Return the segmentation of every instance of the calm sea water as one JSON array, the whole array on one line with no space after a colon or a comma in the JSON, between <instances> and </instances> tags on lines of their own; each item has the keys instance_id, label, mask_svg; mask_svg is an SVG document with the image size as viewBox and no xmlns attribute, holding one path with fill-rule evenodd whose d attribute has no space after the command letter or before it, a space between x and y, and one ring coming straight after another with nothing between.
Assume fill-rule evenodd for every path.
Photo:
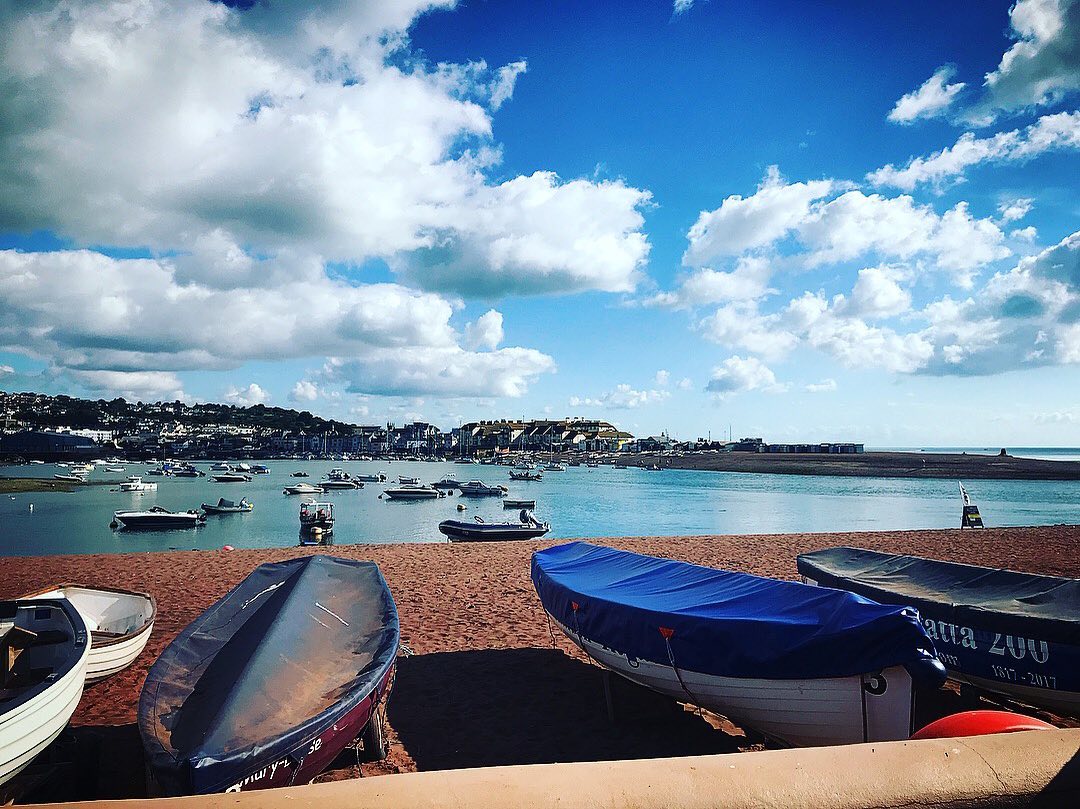
<instances>
[{"instance_id":1,"label":"calm sea water","mask_svg":"<svg viewBox=\"0 0 1080 809\"><path fill-rule=\"evenodd\" d=\"M563 472L546 472L542 482L511 482L506 467L416 462L318 462L270 461L271 474L255 476L250 483L218 483L206 478L150 477L160 485L156 493L120 493L115 486L87 486L72 493L30 493L2 496L0 503L0 555L37 555L219 548L225 544L247 548L297 545L299 497L283 496L282 487L298 481L288 475L299 468L309 472L314 483L333 466L342 466L352 474L385 471L392 482L400 475L415 476L428 484L446 475L508 485L511 497L537 500L536 516L552 523L551 538L650 535L724 534L882 530L958 527L960 506L956 481L747 474L692 471L571 467ZM436 528L442 519L480 516L490 522L516 516L495 498L465 499L454 496L424 503L378 499L386 484L368 484L363 489L332 492L327 495L335 505L335 544L445 541ZM1080 481L964 481L988 526L1074 523L1080 520ZM243 496L256 505L252 513L212 516L199 528L151 532L110 529L113 511L160 505L175 511L198 508L202 502L216 503L220 496L238 501ZM3 475L51 477L59 469L47 464L2 469ZM145 465L129 465L124 475L94 471L90 479L121 481L128 474L142 474Z\"/></svg>"}]
</instances>

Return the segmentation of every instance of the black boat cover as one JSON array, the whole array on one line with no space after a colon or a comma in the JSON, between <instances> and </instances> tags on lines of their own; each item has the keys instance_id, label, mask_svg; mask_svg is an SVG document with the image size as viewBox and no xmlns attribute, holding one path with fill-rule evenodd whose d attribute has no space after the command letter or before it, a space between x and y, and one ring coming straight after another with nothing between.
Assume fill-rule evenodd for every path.
<instances>
[{"instance_id":1,"label":"black boat cover","mask_svg":"<svg viewBox=\"0 0 1080 809\"><path fill-rule=\"evenodd\" d=\"M1002 633L1039 638L1051 642L1080 645L1080 580L1060 578L879 552L849 547L838 547L799 555L796 562L800 574L825 586L851 590L881 603L912 605L925 615L929 614L956 624L985 624L992 618L994 628Z\"/></svg>"},{"instance_id":2,"label":"black boat cover","mask_svg":"<svg viewBox=\"0 0 1080 809\"><path fill-rule=\"evenodd\" d=\"M262 565L179 634L150 669L139 701L138 722L149 765L166 795L223 791L248 773L282 758L370 695L393 664L399 643L398 612L377 564L319 555Z\"/></svg>"}]
</instances>

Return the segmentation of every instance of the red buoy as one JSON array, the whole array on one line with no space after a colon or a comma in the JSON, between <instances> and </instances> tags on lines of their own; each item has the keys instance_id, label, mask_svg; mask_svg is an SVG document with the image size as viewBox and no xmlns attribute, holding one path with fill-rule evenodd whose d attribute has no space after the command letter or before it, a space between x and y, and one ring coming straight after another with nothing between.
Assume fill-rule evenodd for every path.
<instances>
[{"instance_id":1,"label":"red buoy","mask_svg":"<svg viewBox=\"0 0 1080 809\"><path fill-rule=\"evenodd\" d=\"M223 546L223 550L227 551L231 551L235 548L231 545L227 544Z\"/></svg>"},{"instance_id":2,"label":"red buoy","mask_svg":"<svg viewBox=\"0 0 1080 809\"><path fill-rule=\"evenodd\" d=\"M1033 730L1056 729L1053 725L1035 718L1006 711L988 710L973 710L943 717L925 726L911 736L913 740L962 737Z\"/></svg>"}]
</instances>

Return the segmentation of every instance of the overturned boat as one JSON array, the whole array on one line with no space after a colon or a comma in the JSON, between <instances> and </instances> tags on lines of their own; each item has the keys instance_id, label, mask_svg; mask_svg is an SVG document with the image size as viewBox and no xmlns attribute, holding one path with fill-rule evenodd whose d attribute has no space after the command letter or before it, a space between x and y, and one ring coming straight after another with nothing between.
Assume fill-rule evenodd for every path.
<instances>
[{"instance_id":1,"label":"overturned boat","mask_svg":"<svg viewBox=\"0 0 1080 809\"><path fill-rule=\"evenodd\" d=\"M0 784L4 784L20 772L63 731L79 703L83 692L90 650L90 641L84 620L72 603L64 599L0 601Z\"/></svg>"},{"instance_id":2,"label":"overturned boat","mask_svg":"<svg viewBox=\"0 0 1080 809\"><path fill-rule=\"evenodd\" d=\"M91 648L86 671L86 683L92 683L104 679L128 667L143 651L152 632L156 615L156 604L151 594L103 587L93 587L77 584L61 584L22 596L27 600L50 600L65 599L72 603L83 619L91 638Z\"/></svg>"},{"instance_id":3,"label":"overturned boat","mask_svg":"<svg viewBox=\"0 0 1080 809\"><path fill-rule=\"evenodd\" d=\"M149 670L139 703L138 722L150 772L158 789L167 795L242 791L308 783L362 733L366 755L384 745L379 707L390 686L399 642L398 610L376 564L318 555L262 565L179 634Z\"/></svg>"},{"instance_id":4,"label":"overturned boat","mask_svg":"<svg viewBox=\"0 0 1080 809\"><path fill-rule=\"evenodd\" d=\"M915 609L880 605L850 593L710 568L578 542L535 552L532 557L532 580L545 610L567 636L597 662L624 677L673 698L721 714L776 740L796 746L809 746L906 739L913 729L915 683L939 688L946 676Z\"/></svg>"},{"instance_id":5,"label":"overturned boat","mask_svg":"<svg viewBox=\"0 0 1080 809\"><path fill-rule=\"evenodd\" d=\"M517 522L487 523L477 516L473 522L457 520L446 520L440 523L438 529L453 542L496 541L507 541L533 539L541 537L550 531L550 523L538 521L528 510L523 509Z\"/></svg>"},{"instance_id":6,"label":"overturned boat","mask_svg":"<svg viewBox=\"0 0 1080 809\"><path fill-rule=\"evenodd\" d=\"M1030 704L1075 714L1080 713L1080 580L1032 574L845 547L839 547L799 555L797 569L807 582L843 589L886 604L909 605L916 608L950 676L991 692L1002 694Z\"/></svg>"}]
</instances>

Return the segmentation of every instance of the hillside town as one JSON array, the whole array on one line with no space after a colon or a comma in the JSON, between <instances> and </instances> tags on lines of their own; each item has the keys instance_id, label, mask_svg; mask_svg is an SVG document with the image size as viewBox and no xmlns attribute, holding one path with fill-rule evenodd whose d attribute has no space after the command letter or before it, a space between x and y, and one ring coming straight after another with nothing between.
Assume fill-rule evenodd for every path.
<instances>
[{"instance_id":1,"label":"hillside town","mask_svg":"<svg viewBox=\"0 0 1080 809\"><path fill-rule=\"evenodd\" d=\"M726 451L765 453L862 453L862 444L766 444L760 437L721 442L705 438L681 442L665 434L638 437L606 421L588 418L471 421L446 431L422 420L404 424L360 425L319 418L308 412L262 406L241 407L206 403L189 405L182 402L130 403L122 399L96 401L33 393L0 393L0 457L56 457L107 453L146 458L174 457L193 458L239 457L258 458L391 457L429 459L452 458L490 458L512 453L597 454Z\"/></svg>"}]
</instances>

